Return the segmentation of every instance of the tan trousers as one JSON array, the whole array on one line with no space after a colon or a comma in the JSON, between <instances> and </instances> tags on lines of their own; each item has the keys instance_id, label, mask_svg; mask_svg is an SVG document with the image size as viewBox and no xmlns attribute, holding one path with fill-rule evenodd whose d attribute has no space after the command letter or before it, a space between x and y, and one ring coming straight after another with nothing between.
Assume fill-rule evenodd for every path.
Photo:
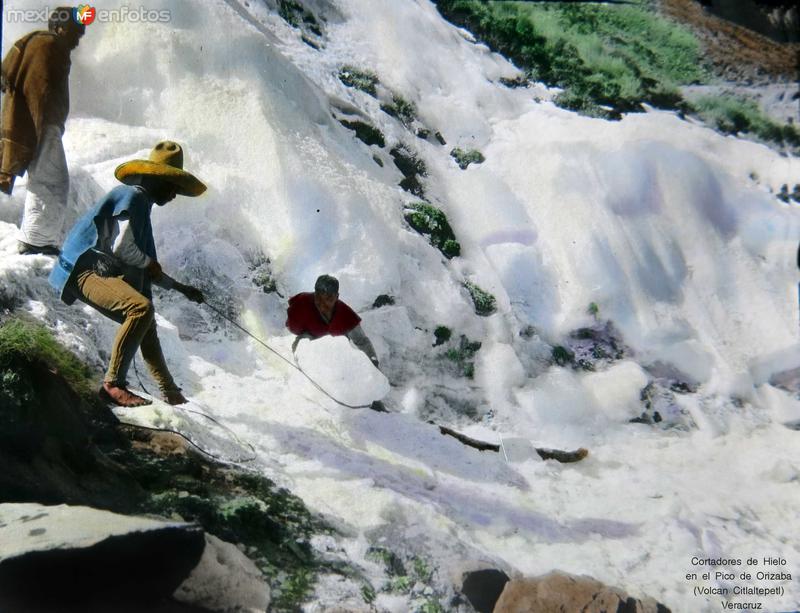
<instances>
[{"instance_id":1,"label":"tan trousers","mask_svg":"<svg viewBox=\"0 0 800 613\"><path fill-rule=\"evenodd\" d=\"M102 277L92 270L86 270L77 275L76 282L79 298L108 317L121 324L114 341L109 366L103 381L125 387L128 369L139 347L150 372L162 391L178 389L167 367L156 331L155 312L151 301L135 289L121 277Z\"/></svg>"}]
</instances>

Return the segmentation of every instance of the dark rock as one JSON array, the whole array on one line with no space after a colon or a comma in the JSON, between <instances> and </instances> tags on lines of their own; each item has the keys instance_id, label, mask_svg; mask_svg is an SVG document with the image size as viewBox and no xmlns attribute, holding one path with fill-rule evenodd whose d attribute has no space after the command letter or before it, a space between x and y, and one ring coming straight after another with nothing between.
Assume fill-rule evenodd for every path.
<instances>
[{"instance_id":1,"label":"dark rock","mask_svg":"<svg viewBox=\"0 0 800 613\"><path fill-rule=\"evenodd\" d=\"M527 87L529 84L529 80L525 74L521 74L513 78L500 77L499 82L506 87L513 89L523 87Z\"/></svg>"},{"instance_id":2,"label":"dark rock","mask_svg":"<svg viewBox=\"0 0 800 613\"><path fill-rule=\"evenodd\" d=\"M395 301L394 297L386 294L382 294L377 297L373 303L372 308L378 308L389 305L394 305Z\"/></svg>"},{"instance_id":3,"label":"dark rock","mask_svg":"<svg viewBox=\"0 0 800 613\"><path fill-rule=\"evenodd\" d=\"M119 515L86 507L52 506L25 503L0 505L0 610L29 611L41 607L78 608L95 603L141 604L142 608L168 599L199 561L206 545L202 528L189 524Z\"/></svg>"},{"instance_id":4,"label":"dark rock","mask_svg":"<svg viewBox=\"0 0 800 613\"><path fill-rule=\"evenodd\" d=\"M434 136L439 143L443 146L447 144L444 138L441 133L439 131L435 132Z\"/></svg>"},{"instance_id":5,"label":"dark rock","mask_svg":"<svg viewBox=\"0 0 800 613\"><path fill-rule=\"evenodd\" d=\"M497 602L506 584L510 579L505 572L495 569L484 569L466 573L461 590L477 613L492 613Z\"/></svg>"},{"instance_id":6,"label":"dark rock","mask_svg":"<svg viewBox=\"0 0 800 613\"><path fill-rule=\"evenodd\" d=\"M625 345L620 334L611 321L598 322L590 327L582 328L572 331L564 343L553 348L552 361L560 366L570 366L574 369L593 371L632 354L632 350Z\"/></svg>"}]
</instances>

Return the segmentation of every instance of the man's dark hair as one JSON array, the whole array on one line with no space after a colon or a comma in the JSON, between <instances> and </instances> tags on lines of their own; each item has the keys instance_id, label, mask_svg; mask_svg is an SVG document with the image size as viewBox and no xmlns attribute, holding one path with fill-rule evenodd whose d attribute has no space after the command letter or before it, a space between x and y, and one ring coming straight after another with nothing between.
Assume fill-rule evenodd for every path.
<instances>
[{"instance_id":1,"label":"man's dark hair","mask_svg":"<svg viewBox=\"0 0 800 613\"><path fill-rule=\"evenodd\" d=\"M338 295L339 289L339 282L335 277L328 275L321 275L316 280L314 289L315 293L333 295Z\"/></svg>"},{"instance_id":2,"label":"man's dark hair","mask_svg":"<svg viewBox=\"0 0 800 613\"><path fill-rule=\"evenodd\" d=\"M58 28L73 29L82 33L85 32L85 26L75 20L73 7L65 6L56 8L52 11L49 17L48 26L49 31L55 33Z\"/></svg>"}]
</instances>

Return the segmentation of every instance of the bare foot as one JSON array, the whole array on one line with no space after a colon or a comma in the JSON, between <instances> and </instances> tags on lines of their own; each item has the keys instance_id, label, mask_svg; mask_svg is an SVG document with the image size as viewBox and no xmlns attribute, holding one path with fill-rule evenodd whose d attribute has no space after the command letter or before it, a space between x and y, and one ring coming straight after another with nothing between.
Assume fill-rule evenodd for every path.
<instances>
[{"instance_id":1,"label":"bare foot","mask_svg":"<svg viewBox=\"0 0 800 613\"><path fill-rule=\"evenodd\" d=\"M177 405L185 403L189 401L184 397L179 389L174 389L172 390L167 390L162 392L162 397L167 404L173 405Z\"/></svg>"},{"instance_id":2,"label":"bare foot","mask_svg":"<svg viewBox=\"0 0 800 613\"><path fill-rule=\"evenodd\" d=\"M117 386L107 382L103 382L99 392L100 397L105 401L124 407L137 407L151 404L150 400L139 396L131 392L124 387Z\"/></svg>"}]
</instances>

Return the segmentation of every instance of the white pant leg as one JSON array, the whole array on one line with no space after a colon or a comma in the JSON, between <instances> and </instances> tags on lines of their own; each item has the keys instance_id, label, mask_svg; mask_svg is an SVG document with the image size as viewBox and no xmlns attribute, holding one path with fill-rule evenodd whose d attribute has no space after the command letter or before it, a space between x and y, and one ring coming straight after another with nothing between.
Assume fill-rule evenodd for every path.
<instances>
[{"instance_id":1,"label":"white pant leg","mask_svg":"<svg viewBox=\"0 0 800 613\"><path fill-rule=\"evenodd\" d=\"M36 154L28 169L27 192L21 226L21 240L28 244L40 247L48 245L60 245L62 228L67 206L67 201L69 190L69 177L60 127L48 124L43 130L43 135Z\"/></svg>"}]
</instances>

